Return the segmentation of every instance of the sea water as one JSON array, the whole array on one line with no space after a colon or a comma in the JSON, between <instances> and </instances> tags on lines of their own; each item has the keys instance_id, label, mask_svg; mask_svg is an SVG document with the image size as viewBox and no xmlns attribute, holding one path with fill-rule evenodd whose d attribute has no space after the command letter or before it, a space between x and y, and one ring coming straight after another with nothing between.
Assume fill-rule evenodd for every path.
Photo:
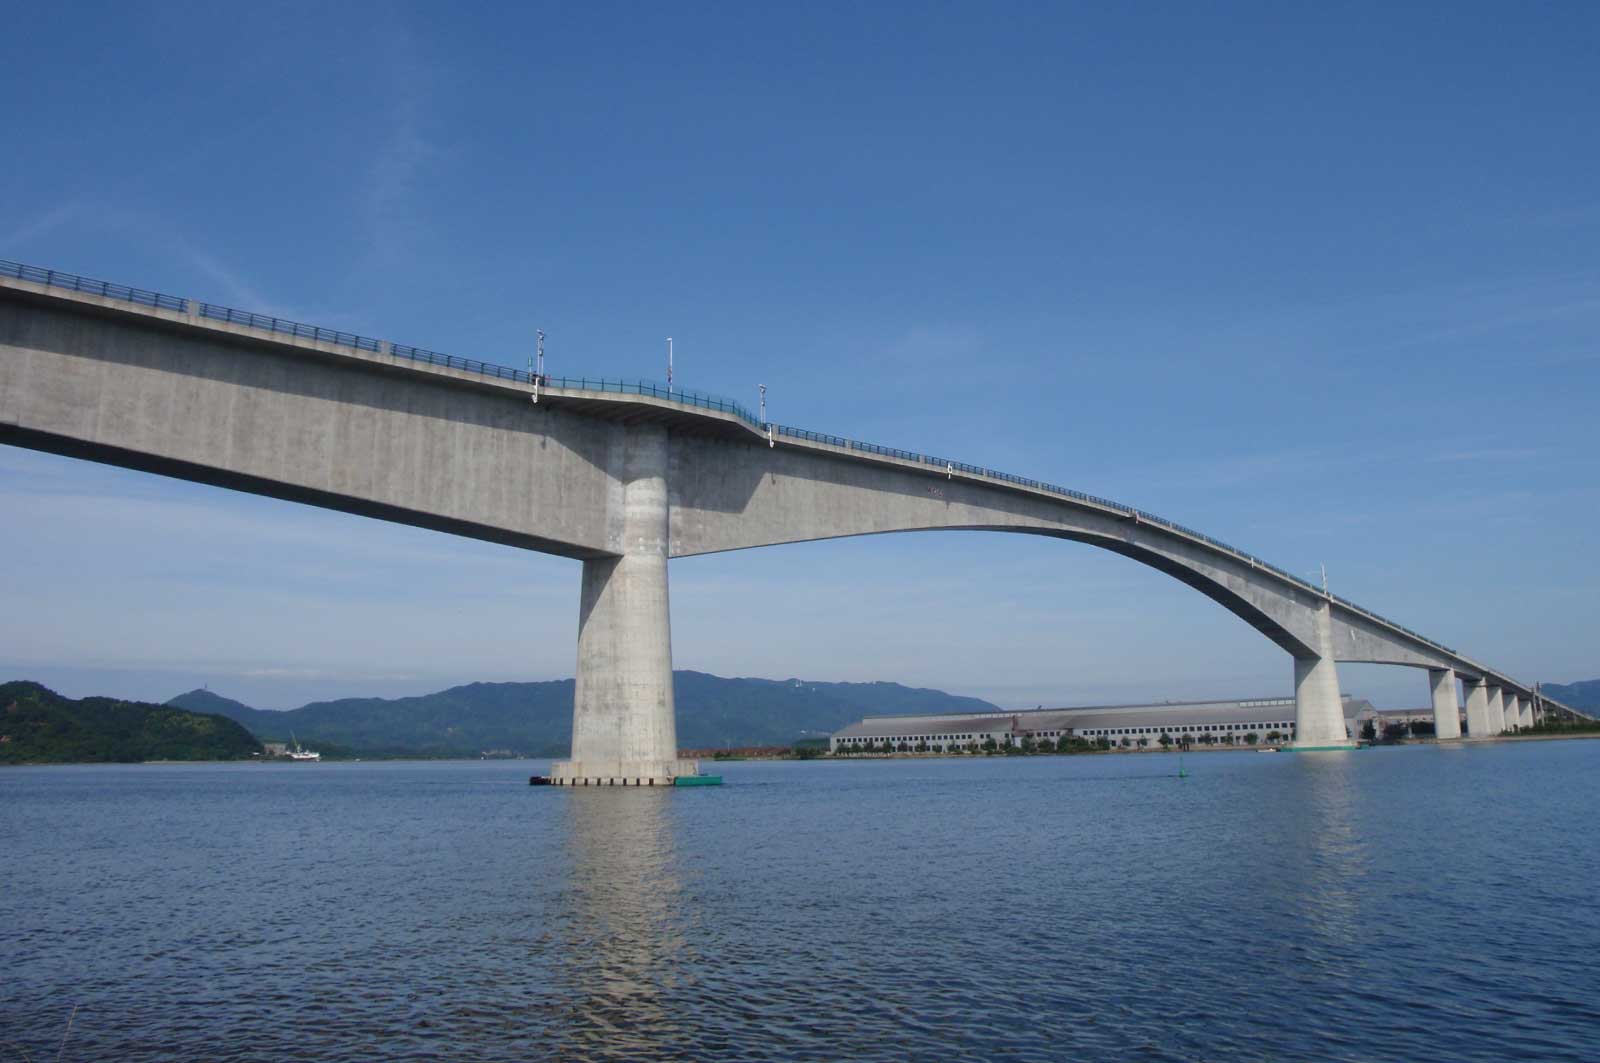
<instances>
[{"instance_id":1,"label":"sea water","mask_svg":"<svg viewBox=\"0 0 1600 1063\"><path fill-rule=\"evenodd\" d=\"M526 785L547 763L510 761L42 767L0 770L0 1058L64 1059L414 1060L1600 1060L1600 742L1564 741L1382 749L1330 754L1192 753L1183 764L1170 754L706 764L727 780L721 789L567 789Z\"/></svg>"}]
</instances>

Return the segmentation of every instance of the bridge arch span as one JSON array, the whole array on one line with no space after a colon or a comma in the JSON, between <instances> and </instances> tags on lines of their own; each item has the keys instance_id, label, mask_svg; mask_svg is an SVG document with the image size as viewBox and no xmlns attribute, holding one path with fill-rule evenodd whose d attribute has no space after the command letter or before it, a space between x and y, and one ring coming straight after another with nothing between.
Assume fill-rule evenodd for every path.
<instances>
[{"instance_id":1,"label":"bridge arch span","mask_svg":"<svg viewBox=\"0 0 1600 1063\"><path fill-rule=\"evenodd\" d=\"M1216 540L1121 504L975 467L764 423L735 402L637 382L537 377L501 366L12 263L0 263L0 441L569 556L583 561L573 759L555 770L568 781L657 781L695 770L676 758L667 575L670 558L828 538L937 529L982 529L1067 539L1121 554L1197 589L1271 639L1293 659L1301 745L1346 745L1335 662L1366 661L1426 668L1439 696L1466 681L1469 720L1521 709L1532 691L1441 645Z\"/></svg>"}]
</instances>

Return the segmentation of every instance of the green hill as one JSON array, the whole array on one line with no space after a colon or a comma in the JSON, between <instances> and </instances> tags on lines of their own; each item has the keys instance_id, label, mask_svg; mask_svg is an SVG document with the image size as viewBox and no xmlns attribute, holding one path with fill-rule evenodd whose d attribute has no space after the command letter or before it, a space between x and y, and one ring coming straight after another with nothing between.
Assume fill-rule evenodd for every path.
<instances>
[{"instance_id":1,"label":"green hill","mask_svg":"<svg viewBox=\"0 0 1600 1063\"><path fill-rule=\"evenodd\" d=\"M321 702L282 712L259 710L201 689L171 699L171 706L229 716L262 740L283 741L293 733L304 745L334 744L365 755L424 756L461 756L499 749L539 756L564 756L569 752L574 683L571 679L530 683L473 683L422 696L393 699L369 698ZM829 733L865 715L920 712L998 712L989 702L891 683L840 683L719 677L692 671L674 672L679 744L683 748L739 747L789 744L803 738Z\"/></svg>"},{"instance_id":2,"label":"green hill","mask_svg":"<svg viewBox=\"0 0 1600 1063\"><path fill-rule=\"evenodd\" d=\"M261 746L243 726L225 716L199 713L176 707L92 697L74 701L63 697L35 682L22 681L0 684L0 763L136 762L150 760L213 760L246 759L261 751Z\"/></svg>"},{"instance_id":3,"label":"green hill","mask_svg":"<svg viewBox=\"0 0 1600 1063\"><path fill-rule=\"evenodd\" d=\"M1596 679L1565 684L1546 683L1542 685L1542 691L1546 695L1583 712L1593 712L1600 709L1600 679Z\"/></svg>"}]
</instances>

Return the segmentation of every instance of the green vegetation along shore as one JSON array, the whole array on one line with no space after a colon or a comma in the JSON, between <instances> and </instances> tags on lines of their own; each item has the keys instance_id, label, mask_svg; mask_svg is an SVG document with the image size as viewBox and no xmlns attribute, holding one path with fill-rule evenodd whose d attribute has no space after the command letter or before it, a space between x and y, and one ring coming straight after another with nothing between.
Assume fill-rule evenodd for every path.
<instances>
[{"instance_id":1,"label":"green vegetation along shore","mask_svg":"<svg viewBox=\"0 0 1600 1063\"><path fill-rule=\"evenodd\" d=\"M243 726L220 715L197 713L174 707L99 697L70 700L33 681L0 683L0 764L229 760L248 759L262 751L261 745Z\"/></svg>"}]
</instances>

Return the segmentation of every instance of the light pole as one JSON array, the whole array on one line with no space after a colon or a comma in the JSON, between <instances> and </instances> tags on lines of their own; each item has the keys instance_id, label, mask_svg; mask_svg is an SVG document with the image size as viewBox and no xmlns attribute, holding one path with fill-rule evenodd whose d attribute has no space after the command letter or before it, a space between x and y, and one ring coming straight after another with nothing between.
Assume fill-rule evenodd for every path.
<instances>
[{"instance_id":1,"label":"light pole","mask_svg":"<svg viewBox=\"0 0 1600 1063\"><path fill-rule=\"evenodd\" d=\"M530 374L533 386L532 401L537 404L539 396L539 389L544 373L544 341L545 335L542 330L536 330L537 341L536 345L537 357L537 366L535 370L534 359L530 356Z\"/></svg>"},{"instance_id":2,"label":"light pole","mask_svg":"<svg viewBox=\"0 0 1600 1063\"><path fill-rule=\"evenodd\" d=\"M668 356L667 365L667 380L669 395L673 392L673 341L671 337L667 337L667 352Z\"/></svg>"}]
</instances>

